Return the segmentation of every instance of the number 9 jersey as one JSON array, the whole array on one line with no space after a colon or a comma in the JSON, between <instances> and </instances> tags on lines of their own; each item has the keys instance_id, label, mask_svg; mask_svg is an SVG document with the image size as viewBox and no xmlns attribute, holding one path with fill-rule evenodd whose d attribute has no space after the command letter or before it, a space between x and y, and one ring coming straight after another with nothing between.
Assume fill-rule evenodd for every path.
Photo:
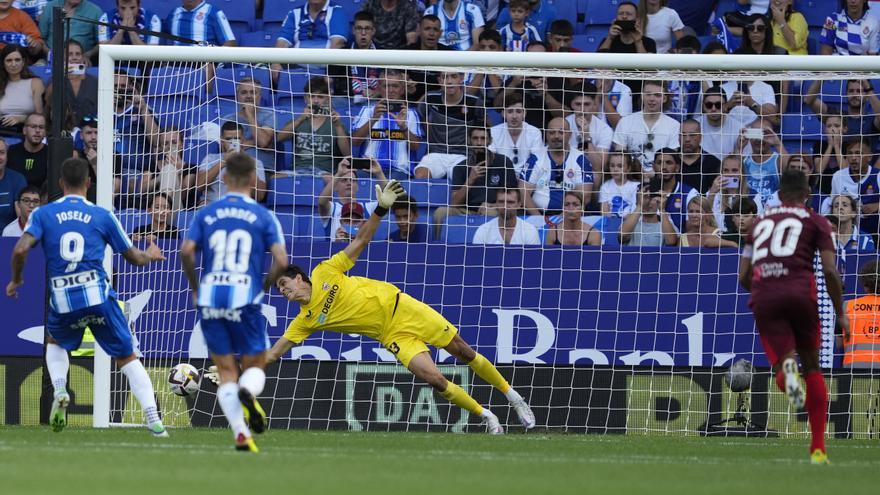
<instances>
[{"instance_id":1,"label":"number 9 jersey","mask_svg":"<svg viewBox=\"0 0 880 495\"><path fill-rule=\"evenodd\" d=\"M186 239L194 242L202 254L202 276L198 293L198 306L206 308L235 309L254 304L260 304L263 296L262 285L266 262L266 254L273 244L283 244L281 228L276 216L249 197L238 193L228 193L222 197L199 210L194 217Z\"/></svg>"},{"instance_id":2,"label":"number 9 jersey","mask_svg":"<svg viewBox=\"0 0 880 495\"><path fill-rule=\"evenodd\" d=\"M33 210L23 233L33 236L42 246L47 262L51 309L57 314L65 314L104 303L108 297L115 296L103 267L106 247L109 243L115 253L125 252L132 247L132 242L125 233L120 223L112 213L76 195L69 195Z\"/></svg>"}]
</instances>

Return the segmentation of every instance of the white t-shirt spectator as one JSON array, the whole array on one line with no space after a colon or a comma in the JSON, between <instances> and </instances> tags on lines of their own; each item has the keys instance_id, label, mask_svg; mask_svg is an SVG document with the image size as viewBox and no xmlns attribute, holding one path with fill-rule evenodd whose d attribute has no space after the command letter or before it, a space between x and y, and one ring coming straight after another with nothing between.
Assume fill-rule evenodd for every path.
<instances>
[{"instance_id":1,"label":"white t-shirt spectator","mask_svg":"<svg viewBox=\"0 0 880 495\"><path fill-rule=\"evenodd\" d=\"M523 128L515 143L511 137L506 123L502 123L494 126L491 129L492 142L489 148L493 152L507 156L513 163L516 174L520 174L526 162L532 155L539 156L543 153L545 148L542 135L541 130L523 121Z\"/></svg>"},{"instance_id":2,"label":"white t-shirt spectator","mask_svg":"<svg viewBox=\"0 0 880 495\"><path fill-rule=\"evenodd\" d=\"M604 120L595 114L590 120L589 127L589 137L595 147L602 150L609 150L612 144L614 131ZM574 150L579 149L580 132L576 122L576 114L571 114L566 117L571 132L570 145L570 149Z\"/></svg>"},{"instance_id":3,"label":"white t-shirt spectator","mask_svg":"<svg viewBox=\"0 0 880 495\"><path fill-rule=\"evenodd\" d=\"M18 219L17 217L16 219L9 223L2 231L2 237L22 237L23 231Z\"/></svg>"},{"instance_id":4,"label":"white t-shirt spectator","mask_svg":"<svg viewBox=\"0 0 880 495\"><path fill-rule=\"evenodd\" d=\"M681 30L685 27L677 12L669 7L662 7L657 13L648 15L647 29L644 35L656 41L656 53L668 53L673 46L673 32Z\"/></svg>"},{"instance_id":5,"label":"white t-shirt spectator","mask_svg":"<svg viewBox=\"0 0 880 495\"><path fill-rule=\"evenodd\" d=\"M621 185L616 183L613 179L609 179L601 185L599 193L599 203L609 204L609 211L615 216L622 218L635 211L639 182L628 180Z\"/></svg>"},{"instance_id":6,"label":"white t-shirt spectator","mask_svg":"<svg viewBox=\"0 0 880 495\"><path fill-rule=\"evenodd\" d=\"M536 227L520 218L517 218L516 226L510 244L513 245L541 245L540 236ZM499 218L494 218L478 228L473 239L474 244L504 245L504 240L499 229Z\"/></svg>"},{"instance_id":7,"label":"white t-shirt spectator","mask_svg":"<svg viewBox=\"0 0 880 495\"><path fill-rule=\"evenodd\" d=\"M738 106L731 109L729 113L723 118L721 126L712 126L704 114L696 115L696 120L700 122L702 138L701 146L704 152L711 154L720 160L731 153L735 147L740 131L745 127L753 122L757 117L755 113L743 106Z\"/></svg>"},{"instance_id":8,"label":"white t-shirt spectator","mask_svg":"<svg viewBox=\"0 0 880 495\"><path fill-rule=\"evenodd\" d=\"M644 170L652 170L655 151L665 148L679 149L680 122L662 113L650 129L645 121L643 112L638 112L622 118L618 123L613 136L613 141L617 149L626 150L634 155L640 162Z\"/></svg>"}]
</instances>

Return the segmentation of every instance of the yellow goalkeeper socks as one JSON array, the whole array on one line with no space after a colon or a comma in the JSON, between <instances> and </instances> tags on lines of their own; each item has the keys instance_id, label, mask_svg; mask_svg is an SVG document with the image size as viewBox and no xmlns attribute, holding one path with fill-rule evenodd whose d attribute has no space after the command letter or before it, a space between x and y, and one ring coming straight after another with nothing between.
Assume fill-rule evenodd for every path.
<instances>
[{"instance_id":1,"label":"yellow goalkeeper socks","mask_svg":"<svg viewBox=\"0 0 880 495\"><path fill-rule=\"evenodd\" d=\"M447 381L447 388L440 394L446 399L452 403L478 416L480 416L483 412L483 408L468 394L460 387L451 381Z\"/></svg>"},{"instance_id":2,"label":"yellow goalkeeper socks","mask_svg":"<svg viewBox=\"0 0 880 495\"><path fill-rule=\"evenodd\" d=\"M512 388L499 372L495 366L479 353L476 353L476 356L468 365L477 375L502 393L506 394Z\"/></svg>"}]
</instances>

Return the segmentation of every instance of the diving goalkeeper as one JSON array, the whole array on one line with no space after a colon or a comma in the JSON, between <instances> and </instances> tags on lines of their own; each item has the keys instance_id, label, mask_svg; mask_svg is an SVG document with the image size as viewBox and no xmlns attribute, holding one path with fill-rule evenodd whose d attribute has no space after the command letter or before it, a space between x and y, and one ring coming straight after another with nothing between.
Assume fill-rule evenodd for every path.
<instances>
[{"instance_id":1,"label":"diving goalkeeper","mask_svg":"<svg viewBox=\"0 0 880 495\"><path fill-rule=\"evenodd\" d=\"M343 333L355 333L377 340L417 377L430 385L449 401L481 418L490 434L503 434L504 430L497 416L476 402L467 392L443 376L429 354L428 344L445 350L460 361L466 362L475 373L506 396L526 430L535 427L535 417L527 403L510 385L490 362L470 347L458 334L457 328L434 309L402 292L392 284L362 277L352 277L344 274L350 269L373 236L382 217L404 192L403 187L393 179L383 189L376 185L378 206L347 247L316 266L310 276L298 266L290 265L276 281L278 289L288 300L300 303L300 311L282 336L267 353L267 362L275 361L315 332L328 330Z\"/></svg>"}]
</instances>

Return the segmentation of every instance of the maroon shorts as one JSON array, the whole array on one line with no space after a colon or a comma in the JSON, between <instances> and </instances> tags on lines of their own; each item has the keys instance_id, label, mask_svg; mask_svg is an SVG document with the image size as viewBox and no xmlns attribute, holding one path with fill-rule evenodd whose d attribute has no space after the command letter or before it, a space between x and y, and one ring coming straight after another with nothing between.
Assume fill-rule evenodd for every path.
<instances>
[{"instance_id":1,"label":"maroon shorts","mask_svg":"<svg viewBox=\"0 0 880 495\"><path fill-rule=\"evenodd\" d=\"M763 298L751 301L750 306L753 311L756 325L766 354L771 364L775 366L781 357L795 350L818 350L821 343L821 327L819 319L817 302L813 297L787 295L773 299Z\"/></svg>"}]
</instances>

